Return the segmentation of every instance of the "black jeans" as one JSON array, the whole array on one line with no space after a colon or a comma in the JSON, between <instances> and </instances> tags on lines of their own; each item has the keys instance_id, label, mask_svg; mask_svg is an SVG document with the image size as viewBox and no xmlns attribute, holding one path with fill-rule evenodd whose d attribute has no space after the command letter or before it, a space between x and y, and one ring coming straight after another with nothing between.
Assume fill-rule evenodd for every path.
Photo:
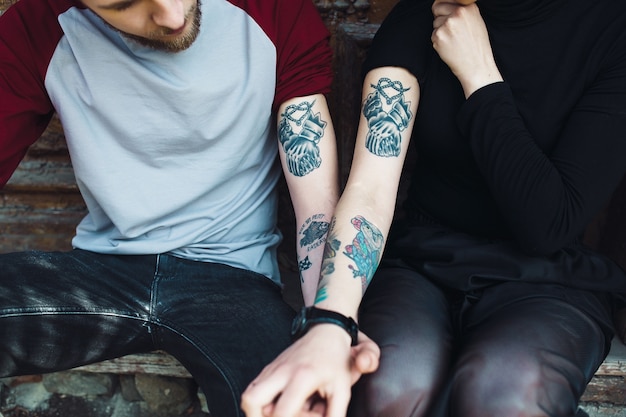
<instances>
[{"instance_id":1,"label":"black jeans","mask_svg":"<svg viewBox=\"0 0 626 417\"><path fill-rule=\"evenodd\" d=\"M289 328L295 312L282 298L280 288L268 278L251 272L220 264L196 262L165 255L127 256L102 255L80 250L68 252L26 252L0 255L0 376L53 372L124 355L161 349L173 355L189 370L205 393L212 416L243 416L239 406L240 395L250 381L290 343Z\"/></svg>"},{"instance_id":2,"label":"black jeans","mask_svg":"<svg viewBox=\"0 0 626 417\"><path fill-rule=\"evenodd\" d=\"M518 282L504 282L473 293L444 289L410 268L380 268L364 296L359 317L361 329L381 346L381 365L375 373L363 376L355 386L349 415L355 417L441 417L575 416L578 401L590 379L607 354L611 336L590 316L577 307L578 303L595 304L600 312L603 304L589 292L553 285Z\"/></svg>"}]
</instances>

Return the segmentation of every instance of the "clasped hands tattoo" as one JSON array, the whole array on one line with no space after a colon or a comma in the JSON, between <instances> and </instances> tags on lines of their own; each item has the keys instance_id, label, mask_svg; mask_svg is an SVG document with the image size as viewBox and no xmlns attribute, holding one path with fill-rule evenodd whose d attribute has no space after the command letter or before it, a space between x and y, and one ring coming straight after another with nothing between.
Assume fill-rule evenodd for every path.
<instances>
[{"instance_id":1,"label":"clasped hands tattoo","mask_svg":"<svg viewBox=\"0 0 626 417\"><path fill-rule=\"evenodd\" d=\"M312 110L315 101L311 102L304 101L298 104L292 104L287 106L281 116L279 124L279 139L285 153L287 165L289 172L300 177L308 174L320 166L322 161L318 144L323 134L327 123L321 119L319 112L314 114ZM294 127L299 130L294 132Z\"/></svg>"},{"instance_id":2,"label":"clasped hands tattoo","mask_svg":"<svg viewBox=\"0 0 626 417\"><path fill-rule=\"evenodd\" d=\"M363 102L362 110L369 129L366 138L366 147L372 154L383 157L398 157L401 151L401 134L408 126L413 115L410 110L410 102L405 101L404 94L410 88L404 88L401 82L384 77L371 86L375 91L369 94ZM327 124L321 120L318 113L314 115L311 110L313 103L303 102L298 105L291 105L286 108L279 125L279 136L287 157L289 172L301 177L320 165L319 149L317 145ZM362 216L356 216L350 221L357 232L352 242L344 247L343 254L355 263L349 267L355 279L360 279L364 293L378 266L385 240L379 229ZM300 244L310 243L326 237L322 266L315 303L321 302L327 298L329 276L335 272L335 259L342 245L333 231L336 218L330 224L323 222L308 222ZM299 261L300 272L309 268L311 264L308 257ZM302 127L299 133L294 133L290 123Z\"/></svg>"},{"instance_id":3,"label":"clasped hands tattoo","mask_svg":"<svg viewBox=\"0 0 626 417\"><path fill-rule=\"evenodd\" d=\"M401 150L401 134L407 127L413 115L410 110L410 102L405 101L404 94L410 88L404 88L400 81L394 81L385 77L379 79L376 85L370 84L375 91L369 94L362 105L363 116L367 119L369 129L366 139L366 148L375 155L385 157L397 157ZM281 115L279 126L279 139L286 156L287 167L290 173L296 176L305 176L320 166L322 161L318 144L323 135L327 123L321 119L320 113L313 113L313 106L315 102L304 101L298 104L289 104Z\"/></svg>"},{"instance_id":4,"label":"clasped hands tattoo","mask_svg":"<svg viewBox=\"0 0 626 417\"><path fill-rule=\"evenodd\" d=\"M404 94L409 88L404 89L400 81L393 81L388 78L380 78L376 85L370 84L375 91L368 95L363 104L363 115L367 119L369 130L366 139L366 148L375 155L385 157L396 157L400 154L401 146L401 132L406 129L412 116L410 109L410 102L405 102Z\"/></svg>"}]
</instances>

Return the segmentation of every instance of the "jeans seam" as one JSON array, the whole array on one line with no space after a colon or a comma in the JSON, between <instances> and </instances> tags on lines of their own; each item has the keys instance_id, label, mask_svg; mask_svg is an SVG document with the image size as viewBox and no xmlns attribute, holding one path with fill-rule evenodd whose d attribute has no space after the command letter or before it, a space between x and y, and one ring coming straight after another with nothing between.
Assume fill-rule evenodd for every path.
<instances>
[{"instance_id":1,"label":"jeans seam","mask_svg":"<svg viewBox=\"0 0 626 417\"><path fill-rule=\"evenodd\" d=\"M220 355L215 352L203 343L195 340L186 335L183 331L167 323L160 320L150 321L160 328L169 330L188 342L194 348L207 360L211 363L220 374L228 385L231 394L231 398L236 410L238 406L238 401L235 394L236 388L233 383L233 379L230 375L230 372L225 372L226 367L223 361L217 361L213 358L220 358ZM237 387L240 392L242 387Z\"/></svg>"},{"instance_id":2,"label":"jeans seam","mask_svg":"<svg viewBox=\"0 0 626 417\"><path fill-rule=\"evenodd\" d=\"M138 315L116 313L111 311L81 310L71 309L65 310L57 308L53 309L38 308L38 309L29 311L17 309L13 312L5 311L4 312L0 311L0 319L5 318L25 316L42 316L65 315L98 315L133 319L143 321L147 321L147 319Z\"/></svg>"},{"instance_id":3,"label":"jeans seam","mask_svg":"<svg viewBox=\"0 0 626 417\"><path fill-rule=\"evenodd\" d=\"M154 346L158 349L169 350L160 343L162 334L164 338L168 333L173 336L184 340L191 350L195 350L196 354L214 369L216 376L222 379L224 386L228 389L230 402L237 415L242 415L239 406L239 397L245 388L238 382L236 365L224 359L222 351L213 349L200 338L196 337L194 332L179 324L174 317L172 322L159 314L160 287L171 278L169 274L174 274L177 269L174 265L181 261L185 265L198 262L166 254L157 254L153 278L150 287L148 321L146 325ZM282 287L268 277L258 273L218 262L212 262L213 265L226 267L230 270L240 270L246 273L246 279L252 279L259 284L280 294ZM226 402L226 398L222 396L221 401Z\"/></svg>"},{"instance_id":4,"label":"jeans seam","mask_svg":"<svg viewBox=\"0 0 626 417\"><path fill-rule=\"evenodd\" d=\"M153 345L157 345L157 338L154 332L159 328L153 328L152 325L154 324L159 325L158 320L155 314L156 309L157 301L158 284L160 280L161 274L160 264L161 260L161 254L157 254L155 261L155 268L150 290L150 303L147 323L146 324L147 330L151 337Z\"/></svg>"},{"instance_id":5,"label":"jeans seam","mask_svg":"<svg viewBox=\"0 0 626 417\"><path fill-rule=\"evenodd\" d=\"M191 332L187 332L184 328L175 327L166 321L161 320L156 313L159 287L160 281L163 277L161 265L161 254L157 254L156 260L155 271L151 287L149 314L149 318L147 323L148 331L151 336L154 346L160 348L158 341L158 333L166 330L172 332L186 341L217 370L228 386L231 394L231 400L234 406L235 410L238 410L238 399L235 393L236 388L241 392L241 387L235 386L230 370L224 361L220 359L220 355L201 342L195 339L190 337ZM260 274L255 274L257 279L265 281L269 281L279 290L281 289L267 277Z\"/></svg>"}]
</instances>

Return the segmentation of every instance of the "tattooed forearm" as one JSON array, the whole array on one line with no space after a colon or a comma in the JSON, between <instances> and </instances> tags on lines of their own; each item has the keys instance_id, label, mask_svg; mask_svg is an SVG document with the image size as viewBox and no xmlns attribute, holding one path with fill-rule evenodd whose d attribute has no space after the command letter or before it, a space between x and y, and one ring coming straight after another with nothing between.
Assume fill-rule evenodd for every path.
<instances>
[{"instance_id":1,"label":"tattooed forearm","mask_svg":"<svg viewBox=\"0 0 626 417\"><path fill-rule=\"evenodd\" d=\"M367 288L378 266L382 252L384 241L383 234L376 227L361 216L357 216L352 219L352 224L358 231L355 237L350 245L346 245L343 254L354 261L357 267L349 265L353 273L353 277L361 279L363 291Z\"/></svg>"},{"instance_id":2,"label":"tattooed forearm","mask_svg":"<svg viewBox=\"0 0 626 417\"><path fill-rule=\"evenodd\" d=\"M326 286L321 286L318 290L315 297L314 304L316 304L320 302L325 300L327 297L327 290Z\"/></svg>"},{"instance_id":3,"label":"tattooed forearm","mask_svg":"<svg viewBox=\"0 0 626 417\"><path fill-rule=\"evenodd\" d=\"M301 236L299 243L301 247L307 247L307 250L311 250L322 244L329 228L329 222L324 221L324 214L316 214L305 221L301 227L298 235Z\"/></svg>"},{"instance_id":4,"label":"tattooed forearm","mask_svg":"<svg viewBox=\"0 0 626 417\"><path fill-rule=\"evenodd\" d=\"M410 102L405 102L404 94L409 88L404 89L400 81L393 81L388 78L381 78L376 85L370 85L375 91L369 94L362 105L363 116L367 119L369 129L366 139L366 146L369 151L377 156L390 157L396 157L400 154L401 146L401 132L405 130L412 116L410 109Z\"/></svg>"},{"instance_id":5,"label":"tattooed forearm","mask_svg":"<svg viewBox=\"0 0 626 417\"><path fill-rule=\"evenodd\" d=\"M362 291L364 292L371 281L380 261L384 244L384 239L383 235L377 227L361 216L356 216L350 221L357 232L351 243L345 246L343 254L353 261L355 265L348 266L352 272L353 277L361 280ZM319 283L315 303L327 299L327 289L329 282L329 275L335 272L335 262L337 254L343 244L338 240L333 227L336 220L333 218L328 237L325 244L320 282Z\"/></svg>"},{"instance_id":6,"label":"tattooed forearm","mask_svg":"<svg viewBox=\"0 0 626 417\"><path fill-rule=\"evenodd\" d=\"M308 256L307 257L306 255L304 259L299 259L298 262L298 268L300 275L300 281L304 283L304 278L302 274L302 272L311 268L312 264Z\"/></svg>"},{"instance_id":7,"label":"tattooed forearm","mask_svg":"<svg viewBox=\"0 0 626 417\"><path fill-rule=\"evenodd\" d=\"M333 219L329 229L331 231L326 240L324 251L320 276L320 280L315 300L315 303L325 300L327 297L328 276L334 272L335 270L334 262L336 257L337 251L340 249L341 243L337 238L336 234L332 232L335 219Z\"/></svg>"},{"instance_id":8,"label":"tattooed forearm","mask_svg":"<svg viewBox=\"0 0 626 417\"><path fill-rule=\"evenodd\" d=\"M316 214L306 220L300 228L298 235L299 237L299 244L307 253L317 248L324 243L327 232L328 234L329 223L324 220L324 214ZM298 270L299 268L301 282L304 282L302 272L311 268L312 263L307 255L303 259L299 258L298 261Z\"/></svg>"},{"instance_id":9,"label":"tattooed forearm","mask_svg":"<svg viewBox=\"0 0 626 417\"><path fill-rule=\"evenodd\" d=\"M304 176L318 168L321 164L320 150L318 144L323 135L327 123L320 118L320 112L313 114L312 108L315 102L310 102L304 101L298 104L292 104L286 107L284 112L280 115L279 130L278 134L280 142L285 152L287 165L289 172L297 176Z\"/></svg>"}]
</instances>

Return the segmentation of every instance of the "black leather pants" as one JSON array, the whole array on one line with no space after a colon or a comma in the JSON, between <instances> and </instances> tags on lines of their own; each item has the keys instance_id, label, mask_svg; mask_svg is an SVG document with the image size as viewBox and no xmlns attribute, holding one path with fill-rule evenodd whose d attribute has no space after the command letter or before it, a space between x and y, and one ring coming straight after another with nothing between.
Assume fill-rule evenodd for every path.
<instances>
[{"instance_id":1,"label":"black leather pants","mask_svg":"<svg viewBox=\"0 0 626 417\"><path fill-rule=\"evenodd\" d=\"M472 293L444 290L413 270L406 268L381 268L366 292L359 317L361 329L380 344L381 360L379 371L361 378L355 387L349 415L353 417L438 417L445 416L466 417L575 416L578 401L590 379L607 354L611 338L596 321L579 309L572 300L594 303L594 296L587 292L554 285L530 284L522 282L506 282ZM601 302L595 300L601 310Z\"/></svg>"},{"instance_id":2,"label":"black leather pants","mask_svg":"<svg viewBox=\"0 0 626 417\"><path fill-rule=\"evenodd\" d=\"M189 370L205 393L211 414L219 417L242 416L239 406L240 395L250 381L290 343L289 331L294 312L282 299L279 287L267 278L257 274L223 265L189 261L167 255L133 256L102 255L80 250L64 253L26 252L0 255L0 376L53 372L128 354L162 349L173 355Z\"/></svg>"}]
</instances>

